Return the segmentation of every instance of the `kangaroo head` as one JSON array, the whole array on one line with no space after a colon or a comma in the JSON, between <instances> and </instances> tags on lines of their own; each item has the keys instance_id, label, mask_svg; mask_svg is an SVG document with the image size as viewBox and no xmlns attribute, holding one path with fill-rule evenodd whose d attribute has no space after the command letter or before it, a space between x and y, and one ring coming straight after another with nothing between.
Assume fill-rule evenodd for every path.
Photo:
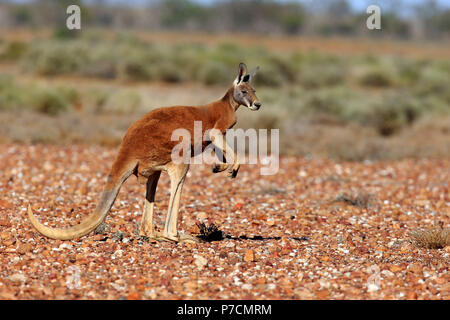
<instances>
[{"instance_id":1,"label":"kangaroo head","mask_svg":"<svg viewBox=\"0 0 450 320\"><path fill-rule=\"evenodd\" d=\"M258 66L251 74L247 73L247 66L243 63L239 63L239 73L233 84L233 97L236 102L240 104L245 106L251 110L258 110L261 106L261 104L255 93L257 91L250 85L250 81L259 69Z\"/></svg>"}]
</instances>

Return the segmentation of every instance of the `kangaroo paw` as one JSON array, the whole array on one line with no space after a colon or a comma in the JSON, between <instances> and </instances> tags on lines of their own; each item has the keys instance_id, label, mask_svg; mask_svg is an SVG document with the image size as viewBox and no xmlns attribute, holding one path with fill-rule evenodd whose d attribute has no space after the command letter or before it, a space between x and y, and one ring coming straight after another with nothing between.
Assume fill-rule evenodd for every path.
<instances>
[{"instance_id":1,"label":"kangaroo paw","mask_svg":"<svg viewBox=\"0 0 450 320\"><path fill-rule=\"evenodd\" d=\"M228 168L228 164L224 163L220 163L213 166L215 167L212 168L212 172L215 173L221 172L226 170Z\"/></svg>"}]
</instances>

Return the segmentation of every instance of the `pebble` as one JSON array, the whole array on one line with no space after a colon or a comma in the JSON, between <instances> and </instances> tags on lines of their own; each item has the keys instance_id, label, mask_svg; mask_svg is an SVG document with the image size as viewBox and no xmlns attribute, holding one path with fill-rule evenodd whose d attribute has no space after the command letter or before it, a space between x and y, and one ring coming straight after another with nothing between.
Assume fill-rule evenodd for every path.
<instances>
[{"instance_id":1,"label":"pebble","mask_svg":"<svg viewBox=\"0 0 450 320\"><path fill-rule=\"evenodd\" d=\"M244 257L244 261L247 262L251 262L255 260L255 256L253 250L247 250L245 253Z\"/></svg>"},{"instance_id":2,"label":"pebble","mask_svg":"<svg viewBox=\"0 0 450 320\"><path fill-rule=\"evenodd\" d=\"M203 269L208 263L207 259L202 256L198 255L195 258L194 262L196 266L200 269Z\"/></svg>"},{"instance_id":3,"label":"pebble","mask_svg":"<svg viewBox=\"0 0 450 320\"><path fill-rule=\"evenodd\" d=\"M219 175L211 175L209 166L192 166L183 190L178 231L197 234L196 222L201 218L206 225L214 224L226 235L226 239L192 245L171 242L136 240L136 223L140 222L144 190L133 175L125 182L105 222L111 228L101 235L91 234L69 241L47 239L33 229L24 210L31 202L38 220L48 225L65 228L77 224L93 212L118 149L92 146L11 146L0 144L0 175L8 179L14 170L17 183L3 184L0 206L0 271L7 286L0 284L0 298L17 299L287 299L450 299L446 261L450 248L436 249L419 248L409 241L409 232L418 228L429 228L438 220L447 223L448 207L444 197L448 191L442 181L450 166L450 160L410 160L366 163L283 157L278 175L261 177L257 166L243 166L235 180L229 180ZM170 186L168 175L162 174L158 185L155 207L155 225L159 232L164 225ZM332 201L341 194L356 194L360 191L372 194L374 205L368 209ZM339 182L328 178L336 175L336 164L339 168ZM78 285L70 289L66 284L68 278ZM54 169L47 171L41 167L46 162ZM380 175L387 168L396 175ZM417 178L426 173L426 180ZM379 267L367 272L375 264ZM299 170L304 171L299 181Z\"/></svg>"},{"instance_id":4,"label":"pebble","mask_svg":"<svg viewBox=\"0 0 450 320\"><path fill-rule=\"evenodd\" d=\"M9 281L10 280L17 283L18 282L24 282L28 279L27 278L24 274L20 273L16 273L18 274L15 274L9 277Z\"/></svg>"}]
</instances>

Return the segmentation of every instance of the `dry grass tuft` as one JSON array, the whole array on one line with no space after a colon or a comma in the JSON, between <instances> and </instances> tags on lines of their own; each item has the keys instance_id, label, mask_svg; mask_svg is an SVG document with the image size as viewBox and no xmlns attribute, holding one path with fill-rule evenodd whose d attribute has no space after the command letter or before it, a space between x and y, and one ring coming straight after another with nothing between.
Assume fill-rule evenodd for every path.
<instances>
[{"instance_id":1,"label":"dry grass tuft","mask_svg":"<svg viewBox=\"0 0 450 320\"><path fill-rule=\"evenodd\" d=\"M410 238L411 236L413 242L416 246L420 248L435 249L441 249L445 247L450 245L450 228L444 228L442 223L437 226L430 229L424 230L415 230L410 233Z\"/></svg>"},{"instance_id":2,"label":"dry grass tuft","mask_svg":"<svg viewBox=\"0 0 450 320\"><path fill-rule=\"evenodd\" d=\"M111 227L104 222L103 222L94 230L94 234L99 234L104 235L108 234L109 231L110 233Z\"/></svg>"},{"instance_id":3,"label":"dry grass tuft","mask_svg":"<svg viewBox=\"0 0 450 320\"><path fill-rule=\"evenodd\" d=\"M197 237L203 240L208 242L213 241L218 241L223 240L224 236L223 232L218 229L218 227L214 224L212 224L208 226L204 223L199 223L197 222L196 224L199 229L200 233L201 234Z\"/></svg>"}]
</instances>

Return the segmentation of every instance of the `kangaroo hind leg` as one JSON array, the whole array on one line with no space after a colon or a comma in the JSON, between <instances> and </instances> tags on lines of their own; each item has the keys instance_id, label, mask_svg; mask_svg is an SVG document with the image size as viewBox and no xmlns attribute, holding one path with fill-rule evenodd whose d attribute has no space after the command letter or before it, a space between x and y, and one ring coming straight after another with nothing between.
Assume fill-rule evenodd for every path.
<instances>
[{"instance_id":1,"label":"kangaroo hind leg","mask_svg":"<svg viewBox=\"0 0 450 320\"><path fill-rule=\"evenodd\" d=\"M154 239L157 237L155 233L153 222L153 216L155 196L157 185L161 173L162 172L158 171L149 176L146 185L146 194L144 202L144 206L140 228L139 233L140 236L145 236Z\"/></svg>"},{"instance_id":2,"label":"kangaroo hind leg","mask_svg":"<svg viewBox=\"0 0 450 320\"><path fill-rule=\"evenodd\" d=\"M171 185L171 192L167 216L166 219L164 229L160 237L161 240L171 241L178 242L200 242L196 237L181 233L178 233L178 218L181 194L186 175L189 168L189 164L172 164L168 166L167 171L170 177Z\"/></svg>"}]
</instances>

